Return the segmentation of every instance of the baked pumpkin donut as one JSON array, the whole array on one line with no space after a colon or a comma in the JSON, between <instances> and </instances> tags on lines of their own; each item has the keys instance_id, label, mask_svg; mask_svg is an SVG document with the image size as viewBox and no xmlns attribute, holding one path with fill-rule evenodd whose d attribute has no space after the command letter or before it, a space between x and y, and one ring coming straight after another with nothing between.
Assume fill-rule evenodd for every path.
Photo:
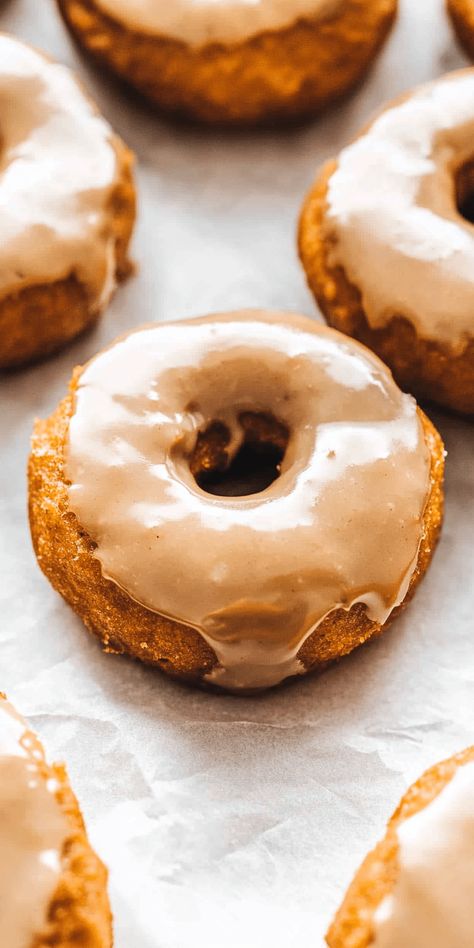
<instances>
[{"instance_id":1,"label":"baked pumpkin donut","mask_svg":"<svg viewBox=\"0 0 474 948\"><path fill-rule=\"evenodd\" d=\"M252 310L146 327L127 335L74 373L69 394L49 419L36 424L29 467L31 533L39 564L50 581L109 650L127 653L179 677L232 690L264 688L331 662L380 632L413 593L431 558L441 524L443 448L438 434L410 397L400 392L386 367L367 349L303 316Z\"/></svg>"},{"instance_id":2,"label":"baked pumpkin donut","mask_svg":"<svg viewBox=\"0 0 474 948\"><path fill-rule=\"evenodd\" d=\"M446 0L448 10L451 16L454 27L458 38L461 44L471 58L474 58L474 4L473 0Z\"/></svg>"},{"instance_id":3,"label":"baked pumpkin donut","mask_svg":"<svg viewBox=\"0 0 474 948\"><path fill-rule=\"evenodd\" d=\"M383 42L396 14L397 0L260 0L250 3L243 0L128 0L57 0L64 19L82 46L99 61L137 89L161 109L206 122L250 124L300 118L314 114L347 91L364 76Z\"/></svg>"},{"instance_id":4,"label":"baked pumpkin donut","mask_svg":"<svg viewBox=\"0 0 474 948\"><path fill-rule=\"evenodd\" d=\"M107 893L107 871L89 844L78 804L72 791L64 767L47 763L40 742L4 697L0 695L0 891L2 945L6 948L70 948L73 944L92 948L109 948L112 944L111 915Z\"/></svg>"},{"instance_id":5,"label":"baked pumpkin donut","mask_svg":"<svg viewBox=\"0 0 474 948\"><path fill-rule=\"evenodd\" d=\"M474 412L474 151L474 70L469 69L446 75L388 106L350 146L323 168L304 205L300 221L299 246L309 285L329 323L368 345L389 365L400 385L418 395L468 415Z\"/></svg>"},{"instance_id":6,"label":"baked pumpkin donut","mask_svg":"<svg viewBox=\"0 0 474 948\"><path fill-rule=\"evenodd\" d=\"M472 895L474 885L474 747L431 768L409 789L389 823L385 837L368 856L357 873L326 937L329 948L409 948L471 948L473 942L472 929Z\"/></svg>"},{"instance_id":7,"label":"baked pumpkin donut","mask_svg":"<svg viewBox=\"0 0 474 948\"><path fill-rule=\"evenodd\" d=\"M63 346L96 320L111 296L117 279L128 273L127 247L134 221L135 199L131 173L132 156L82 91L69 70L11 36L0 34L0 122L2 145L2 173L0 179L0 370L40 359Z\"/></svg>"}]
</instances>

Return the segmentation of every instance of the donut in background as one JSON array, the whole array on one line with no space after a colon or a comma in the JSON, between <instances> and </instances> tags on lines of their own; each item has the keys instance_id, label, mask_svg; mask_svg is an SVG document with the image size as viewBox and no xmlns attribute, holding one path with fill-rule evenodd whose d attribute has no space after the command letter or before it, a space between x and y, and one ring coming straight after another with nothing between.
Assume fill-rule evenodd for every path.
<instances>
[{"instance_id":1,"label":"donut in background","mask_svg":"<svg viewBox=\"0 0 474 948\"><path fill-rule=\"evenodd\" d=\"M99 114L69 70L13 37L0 33L0 118L3 168L0 183L0 369L16 367L42 358L57 350L95 322L108 303L118 281L130 271L127 252L135 215L135 195L132 177L132 155Z\"/></svg>"},{"instance_id":2,"label":"donut in background","mask_svg":"<svg viewBox=\"0 0 474 948\"><path fill-rule=\"evenodd\" d=\"M295 120L313 115L353 87L366 73L384 41L396 15L397 0L260 0L249 4L243 0L127 0L58 0L59 9L78 42L98 61L133 86L160 109L204 122L224 124L253 124L283 120Z\"/></svg>"},{"instance_id":3,"label":"donut in background","mask_svg":"<svg viewBox=\"0 0 474 948\"><path fill-rule=\"evenodd\" d=\"M391 368L400 386L414 394L465 414L474 413L474 174L473 151L474 127L474 68L454 72L419 88L389 106L338 157L323 168L307 198L301 214L299 236L300 254L311 290L330 325L354 337L373 349Z\"/></svg>"}]
</instances>

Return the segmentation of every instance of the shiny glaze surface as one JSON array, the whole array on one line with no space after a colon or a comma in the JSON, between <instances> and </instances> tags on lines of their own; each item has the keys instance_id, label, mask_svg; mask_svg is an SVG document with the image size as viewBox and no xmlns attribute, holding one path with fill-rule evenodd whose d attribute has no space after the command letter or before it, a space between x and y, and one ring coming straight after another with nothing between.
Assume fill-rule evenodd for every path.
<instances>
[{"instance_id":1,"label":"shiny glaze surface","mask_svg":"<svg viewBox=\"0 0 474 948\"><path fill-rule=\"evenodd\" d=\"M92 360L80 375L66 453L70 506L95 542L103 573L147 608L197 628L214 649L220 664L211 674L212 681L229 688L265 688L303 670L296 654L307 636L330 611L364 601L369 616L382 624L405 595L417 558L430 479L430 459L414 399L400 392L387 369L374 355L355 342L304 317L253 310L143 328L123 338ZM214 496L199 488L188 465L199 433L212 421L221 421L230 431L229 458L235 457L244 437L238 416L245 411L272 413L291 433L278 478L262 492L242 497Z\"/></svg>"}]
</instances>

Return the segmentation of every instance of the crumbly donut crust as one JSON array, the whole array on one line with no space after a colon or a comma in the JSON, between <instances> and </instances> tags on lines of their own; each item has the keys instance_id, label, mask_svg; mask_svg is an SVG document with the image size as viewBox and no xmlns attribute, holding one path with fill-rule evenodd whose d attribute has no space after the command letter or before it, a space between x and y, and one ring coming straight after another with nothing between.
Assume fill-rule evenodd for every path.
<instances>
[{"instance_id":1,"label":"crumbly donut crust","mask_svg":"<svg viewBox=\"0 0 474 948\"><path fill-rule=\"evenodd\" d=\"M90 845L78 803L70 786L65 767L54 764L50 769L52 778L58 783L56 798L66 818L68 829L62 856L62 874L49 906L47 922L42 932L37 933L30 948L72 948L77 945L86 948L111 948L113 942L112 931L112 918L107 891L107 870Z\"/></svg>"},{"instance_id":2,"label":"crumbly donut crust","mask_svg":"<svg viewBox=\"0 0 474 948\"><path fill-rule=\"evenodd\" d=\"M315 114L342 95L363 78L386 37L396 15L397 0L346 0L342 12L322 21L298 20L290 28L265 32L231 46L216 43L195 49L182 42L162 36L147 35L132 30L102 12L95 0L58 0L59 8L67 24L78 41L92 56L145 95L152 103L169 112L206 122L224 124L252 124L282 120L296 120Z\"/></svg>"},{"instance_id":3,"label":"crumbly donut crust","mask_svg":"<svg viewBox=\"0 0 474 948\"><path fill-rule=\"evenodd\" d=\"M55 352L95 323L101 314L89 299L86 288L72 273L68 278L57 282L31 285L0 300L0 370L16 368L41 359ZM131 265L126 254L135 219L135 192L132 175L133 157L131 151L115 136L112 141L118 160L117 183L111 195L107 212L110 216L115 237L116 277L119 282L130 273Z\"/></svg>"},{"instance_id":4,"label":"crumbly donut crust","mask_svg":"<svg viewBox=\"0 0 474 948\"><path fill-rule=\"evenodd\" d=\"M305 201L300 218L298 241L300 255L309 285L328 323L332 326L364 343L389 365L396 380L403 389L414 392L418 397L437 403L464 414L474 414L474 340L469 342L460 354L431 339L421 338L408 318L402 314L396 316L383 328L371 328L364 312L360 289L351 283L342 266L331 266L329 259L330 249L324 235L324 224L328 206L327 197L329 180L337 168L337 161L332 160L324 166Z\"/></svg>"},{"instance_id":5,"label":"crumbly donut crust","mask_svg":"<svg viewBox=\"0 0 474 948\"><path fill-rule=\"evenodd\" d=\"M459 767L474 761L474 746L436 765L423 774L421 778L409 788L389 822L385 837L364 860L349 888L343 902L325 937L329 948L365 948L373 943L373 927L372 922L375 911L386 896L390 894L396 882L398 874L398 850L397 827L403 822L421 811L433 801L453 777Z\"/></svg>"},{"instance_id":6,"label":"crumbly donut crust","mask_svg":"<svg viewBox=\"0 0 474 948\"><path fill-rule=\"evenodd\" d=\"M447 8L452 20L459 42L470 57L474 60L474 4L473 0L446 0Z\"/></svg>"},{"instance_id":7,"label":"crumbly donut crust","mask_svg":"<svg viewBox=\"0 0 474 948\"><path fill-rule=\"evenodd\" d=\"M163 617L136 602L119 586L103 577L98 560L93 556L94 544L69 508L64 466L66 441L74 403L74 394L81 371L80 367L74 372L69 393L49 419L36 422L29 465L29 507L31 534L39 565L54 587L72 607L88 627L101 641L106 651L125 653L160 668L173 676L201 684L203 676L211 671L217 661L213 651L196 630ZM364 605L356 604L348 611L339 609L330 614L307 639L297 655L307 670L322 669L374 636L379 635L389 623L383 626L368 619ZM424 529L417 562L405 600L390 616L390 622L411 598L432 557L442 523L444 450L441 439L429 420L419 412L431 456L430 490L424 514Z\"/></svg>"}]
</instances>

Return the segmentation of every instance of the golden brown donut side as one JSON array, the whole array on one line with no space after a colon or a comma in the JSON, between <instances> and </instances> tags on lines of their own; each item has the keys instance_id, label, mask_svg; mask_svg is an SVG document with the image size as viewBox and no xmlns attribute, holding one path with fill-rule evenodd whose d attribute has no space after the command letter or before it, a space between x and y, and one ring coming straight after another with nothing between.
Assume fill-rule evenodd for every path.
<instances>
[{"instance_id":1,"label":"golden brown donut side","mask_svg":"<svg viewBox=\"0 0 474 948\"><path fill-rule=\"evenodd\" d=\"M43 358L55 352L99 320L100 313L91 304L85 287L73 273L63 280L29 286L0 300L0 370L19 367ZM133 155L117 137L113 141L118 160L118 178L106 211L110 218L115 241L116 265L116 276L118 280L124 279L131 269L127 253L135 218L135 191L132 176Z\"/></svg>"},{"instance_id":2,"label":"golden brown donut side","mask_svg":"<svg viewBox=\"0 0 474 948\"><path fill-rule=\"evenodd\" d=\"M397 0L347 0L341 13L329 19L315 22L300 20L280 31L268 31L231 46L215 44L196 49L176 40L132 31L102 12L94 0L57 0L62 15L78 41L93 57L136 88L154 104L167 111L211 123L252 124L264 121L299 119L314 114L342 95L363 78L386 37L396 15Z\"/></svg>"},{"instance_id":3,"label":"golden brown donut side","mask_svg":"<svg viewBox=\"0 0 474 948\"><path fill-rule=\"evenodd\" d=\"M372 921L374 913L384 898L392 891L398 876L398 853L397 826L404 821L422 810L435 799L453 777L459 767L474 761L474 746L434 766L424 773L419 780L409 788L389 822L385 837L365 859L351 884L326 936L326 940L329 948L366 948L373 943L373 928Z\"/></svg>"},{"instance_id":4,"label":"golden brown donut side","mask_svg":"<svg viewBox=\"0 0 474 948\"><path fill-rule=\"evenodd\" d=\"M215 654L195 630L159 616L137 603L117 585L102 576L99 561L93 557L94 543L80 526L74 514L69 509L64 467L64 450L73 408L73 396L81 370L76 370L72 380L70 392L49 419L36 422L29 465L29 510L32 538L39 565L54 587L72 607L88 627L102 642L106 651L124 653L159 667L171 674L192 680L199 678L216 664Z\"/></svg>"},{"instance_id":5,"label":"golden brown donut side","mask_svg":"<svg viewBox=\"0 0 474 948\"><path fill-rule=\"evenodd\" d=\"M56 798L66 818L68 829L62 855L62 870L61 877L49 905L47 921L43 929L34 939L30 948L111 948L113 942L112 931L112 918L107 891L107 870L90 845L79 806L70 786L65 768L58 765L50 767L51 775L58 784Z\"/></svg>"},{"instance_id":6,"label":"golden brown donut side","mask_svg":"<svg viewBox=\"0 0 474 948\"><path fill-rule=\"evenodd\" d=\"M446 0L447 9L452 19L453 25L459 41L461 45L470 57L474 59L474 5L473 0Z\"/></svg>"},{"instance_id":7,"label":"golden brown donut side","mask_svg":"<svg viewBox=\"0 0 474 948\"><path fill-rule=\"evenodd\" d=\"M77 369L73 377L69 395L63 400L50 418L36 423L29 465L29 508L32 539L40 567L53 585L109 651L127 653L143 661L158 666L171 675L192 681L200 681L216 664L215 654L197 631L154 613L136 602L118 586L102 576L99 561L93 557L94 543L69 509L64 467L64 452L77 384L82 369ZM363 605L357 604L348 612L339 609L328 616L302 646L298 656L308 670L323 669L330 662L348 653L371 637L380 634L383 627L368 619ZM431 457L431 485L424 516L424 530L417 563L405 602L411 598L431 559L441 527L443 506L442 486L444 461L443 446L440 437L427 418L420 414Z\"/></svg>"},{"instance_id":8,"label":"golden brown donut side","mask_svg":"<svg viewBox=\"0 0 474 948\"><path fill-rule=\"evenodd\" d=\"M413 391L417 396L443 405L458 412L468 414L474 413L474 341L470 341L464 351L458 354L432 340L419 337L413 324L402 315L393 317L386 327L375 329L369 325L363 307L360 290L349 280L342 266L331 266L329 262L330 249L324 235L324 224L327 211L327 195L329 179L338 167L334 159L324 166L304 203L300 219L298 240L299 251L309 286L328 323L332 326L362 342L374 351L391 369L397 382L404 390Z\"/></svg>"}]
</instances>

